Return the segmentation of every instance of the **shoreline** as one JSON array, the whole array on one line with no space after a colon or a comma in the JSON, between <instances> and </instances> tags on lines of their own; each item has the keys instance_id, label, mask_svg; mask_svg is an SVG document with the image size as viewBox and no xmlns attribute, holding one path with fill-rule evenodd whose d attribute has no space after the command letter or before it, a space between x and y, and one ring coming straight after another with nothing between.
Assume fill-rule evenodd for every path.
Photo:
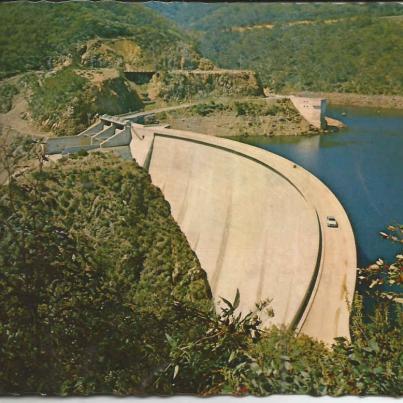
<instances>
[{"instance_id":1,"label":"shoreline","mask_svg":"<svg viewBox=\"0 0 403 403\"><path fill-rule=\"evenodd\" d=\"M351 93L320 92L315 92L308 91L304 92L296 92L295 94L299 96L308 96L326 98L330 105L338 105L349 106L366 107L382 109L396 109L400 110L403 109L403 96L397 95L370 95Z\"/></svg>"}]
</instances>

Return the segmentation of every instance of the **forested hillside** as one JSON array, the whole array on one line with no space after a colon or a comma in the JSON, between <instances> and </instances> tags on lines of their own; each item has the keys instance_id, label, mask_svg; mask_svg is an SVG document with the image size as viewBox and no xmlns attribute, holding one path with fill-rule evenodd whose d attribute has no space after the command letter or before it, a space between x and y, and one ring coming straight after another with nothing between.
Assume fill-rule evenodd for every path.
<instances>
[{"instance_id":1,"label":"forested hillside","mask_svg":"<svg viewBox=\"0 0 403 403\"><path fill-rule=\"evenodd\" d=\"M222 30L237 26L243 26L270 23L304 20L317 21L336 18L342 18L356 16L371 16L402 15L402 6L397 3L388 4L374 3L359 4L311 3L284 3L280 4L259 2L253 3L213 3L191 2L157 2L151 1L144 4L175 21L181 26L199 31Z\"/></svg>"},{"instance_id":2,"label":"forested hillside","mask_svg":"<svg viewBox=\"0 0 403 403\"><path fill-rule=\"evenodd\" d=\"M19 2L0 4L0 78L9 75L29 70L42 69L49 69L59 62L62 56L78 59L85 50L81 47L87 40L95 38L111 39L123 37L128 37L134 41L145 55L145 59L153 59L152 63L156 66L169 62L176 63L181 55L182 45L191 49L188 37L165 18L140 4L130 4L107 1L101 2L67 2L59 3L41 2L37 3L23 1Z\"/></svg>"},{"instance_id":3,"label":"forested hillside","mask_svg":"<svg viewBox=\"0 0 403 403\"><path fill-rule=\"evenodd\" d=\"M241 32L212 32L203 36L200 48L202 52L220 66L231 68L251 68L258 72L264 85L274 92L286 92L302 90L343 92L353 92L367 94L403 94L403 72L401 67L403 63L403 20L363 18L343 21L334 24L318 23L310 25L279 25L269 29L259 29Z\"/></svg>"},{"instance_id":4,"label":"forested hillside","mask_svg":"<svg viewBox=\"0 0 403 403\"><path fill-rule=\"evenodd\" d=\"M190 338L200 334L197 321L179 316L173 301L207 312L210 306L210 292L206 276L189 244L170 214L170 208L159 190L151 184L149 175L133 162L124 162L118 158L99 153L68 160L41 171L36 170L0 189L0 394L15 392L24 393L141 393L148 388L154 371L167 365L169 350L165 334Z\"/></svg>"},{"instance_id":5,"label":"forested hillside","mask_svg":"<svg viewBox=\"0 0 403 403\"><path fill-rule=\"evenodd\" d=\"M391 266L380 260L367 269L359 271L359 282L374 301L374 316L363 316L362 296L357 295L352 309L351 326L352 342L339 337L331 348L304 335L297 336L290 330L274 328L262 329L259 314L273 314L267 301L258 302L254 311L243 316L237 311L242 297L237 293L233 301L222 300L222 311L215 313L205 273L171 215L169 206L158 189L151 184L149 175L132 161L128 163L101 153L89 155L81 154L51 166L32 170L10 179L0 190L0 394L18 393L62 395L114 394L123 395L167 395L181 393L205 395L230 394L263 395L285 393L321 395L370 394L399 396L402 392L401 339L401 307L397 293L386 293L383 284L401 285L402 253ZM12 170L23 162L19 159L36 153L26 140L17 147L0 147L1 160ZM403 226L389 228L385 236L402 243Z\"/></svg>"},{"instance_id":6,"label":"forested hillside","mask_svg":"<svg viewBox=\"0 0 403 403\"><path fill-rule=\"evenodd\" d=\"M317 91L352 92L367 94L403 94L403 75L401 67L403 63L403 6L397 3L387 4L286 4L262 3L244 4L240 3L224 4L183 4L151 3L150 6L187 28L197 31L201 53L222 68L255 69L260 76L263 84L273 91L280 92L308 90Z\"/></svg>"}]
</instances>

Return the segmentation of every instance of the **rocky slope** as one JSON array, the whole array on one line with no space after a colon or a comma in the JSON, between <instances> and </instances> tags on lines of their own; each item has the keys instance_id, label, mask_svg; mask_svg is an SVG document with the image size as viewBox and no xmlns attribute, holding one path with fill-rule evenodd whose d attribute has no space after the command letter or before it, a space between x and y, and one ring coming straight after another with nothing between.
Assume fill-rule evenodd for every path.
<instances>
[{"instance_id":1,"label":"rocky slope","mask_svg":"<svg viewBox=\"0 0 403 403\"><path fill-rule=\"evenodd\" d=\"M110 50L121 55L129 50L129 57L133 56L132 48L141 49L141 61L136 61L137 66L143 63L151 63L155 68L168 64L179 67L185 53L190 57L193 47L192 40L173 23L143 5L108 1L98 2L41 2L37 3L22 1L0 4L0 36L2 40L0 44L0 78L29 70L52 69L67 59L77 64L81 64L81 56L91 48L90 54L98 44L105 42L106 50ZM125 37L128 42L122 41ZM89 65L87 59L85 65Z\"/></svg>"},{"instance_id":2,"label":"rocky slope","mask_svg":"<svg viewBox=\"0 0 403 403\"><path fill-rule=\"evenodd\" d=\"M250 98L243 97L236 101L232 98L221 98L214 101L207 101L186 109L156 114L155 118L159 123L168 124L173 128L193 131L215 136L233 137L244 136L294 136L320 133L319 131L310 125L296 110L288 99L279 100L275 99Z\"/></svg>"},{"instance_id":3,"label":"rocky slope","mask_svg":"<svg viewBox=\"0 0 403 403\"><path fill-rule=\"evenodd\" d=\"M201 98L208 96L249 96L263 95L263 89L255 72L243 70L195 70L191 71L183 70L179 70L159 73L154 76L150 85L149 90L150 97L155 98L159 97L167 101L172 100L186 100L194 97Z\"/></svg>"},{"instance_id":4,"label":"rocky slope","mask_svg":"<svg viewBox=\"0 0 403 403\"><path fill-rule=\"evenodd\" d=\"M31 134L33 130L29 130L29 124L37 127L37 131L52 133L58 135L73 135L83 130L94 121L96 114L119 114L130 111L141 109L143 104L133 85L127 80L115 69L79 69L68 66L48 72L23 74L19 79L8 80L14 84L9 83L3 84L14 88L17 94L10 97L10 110L0 115L0 124L8 126L23 133L24 129L18 130L22 121L29 123L25 128Z\"/></svg>"}]
</instances>

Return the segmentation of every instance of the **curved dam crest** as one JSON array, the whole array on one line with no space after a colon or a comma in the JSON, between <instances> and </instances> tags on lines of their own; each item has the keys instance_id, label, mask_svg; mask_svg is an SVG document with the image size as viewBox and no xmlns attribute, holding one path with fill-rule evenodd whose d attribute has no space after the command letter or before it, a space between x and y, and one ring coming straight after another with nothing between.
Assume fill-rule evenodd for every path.
<instances>
[{"instance_id":1,"label":"curved dam crest","mask_svg":"<svg viewBox=\"0 0 403 403\"><path fill-rule=\"evenodd\" d=\"M256 302L271 298L277 324L294 322L314 272L319 250L319 228L314 209L308 204L301 194L276 172L242 156L206 145L156 134L149 169L154 184L160 187L171 205L173 214L206 271L214 297L234 298L236 288L240 289L241 299L240 309L246 311L254 308ZM292 247L297 253L291 255L286 251ZM279 290L283 293L280 299Z\"/></svg>"},{"instance_id":2,"label":"curved dam crest","mask_svg":"<svg viewBox=\"0 0 403 403\"><path fill-rule=\"evenodd\" d=\"M354 235L347 215L334 194L317 178L292 162L267 151L234 141L190 132L132 124L131 153L138 163L148 169L154 184L160 188L171 205L173 214L208 275L214 298L222 297L232 300L238 287L241 295L240 309L245 312L254 307L256 302L270 297L275 316L264 321L264 325L275 324L295 327L299 331L329 343L336 337L349 337L349 312L348 303L352 301L355 286L356 268L356 253ZM327 228L326 218L329 214L335 216L339 224L338 228Z\"/></svg>"},{"instance_id":3,"label":"curved dam crest","mask_svg":"<svg viewBox=\"0 0 403 403\"><path fill-rule=\"evenodd\" d=\"M263 316L263 325L284 325L330 344L336 336L349 338L349 303L353 298L356 276L356 252L354 236L347 214L333 193L317 178L301 167L286 159L265 150L231 140L191 132L170 129L160 126L149 127L116 117L102 115L100 121L77 136L49 139L46 146L46 153L57 159L62 155L85 149L91 150L101 148L124 151L126 157L134 159L150 173L153 184L159 187L170 204L172 213L199 259L202 267L206 271L215 302L219 306L220 296L232 301L238 288L241 296L240 310L245 313L254 308L256 303L270 298L275 317ZM335 216L339 228L327 228L327 216Z\"/></svg>"}]
</instances>

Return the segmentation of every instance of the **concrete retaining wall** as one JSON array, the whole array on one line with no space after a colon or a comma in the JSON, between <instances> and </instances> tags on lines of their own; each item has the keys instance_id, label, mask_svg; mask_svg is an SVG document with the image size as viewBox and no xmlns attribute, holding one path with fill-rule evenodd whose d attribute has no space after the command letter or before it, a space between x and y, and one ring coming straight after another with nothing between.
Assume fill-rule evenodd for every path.
<instances>
[{"instance_id":1,"label":"concrete retaining wall","mask_svg":"<svg viewBox=\"0 0 403 403\"><path fill-rule=\"evenodd\" d=\"M91 144L91 138L84 136L65 136L67 137L48 138L45 148L45 153L50 155L62 153L65 148L70 147L82 147L87 146Z\"/></svg>"},{"instance_id":2,"label":"concrete retaining wall","mask_svg":"<svg viewBox=\"0 0 403 403\"><path fill-rule=\"evenodd\" d=\"M45 148L45 153L49 155L73 153L82 150L88 150L97 148L127 146L129 145L132 137L131 132L131 126L130 122L117 117L102 115L99 122L96 123L86 130L76 136L68 136L48 139Z\"/></svg>"},{"instance_id":3,"label":"concrete retaining wall","mask_svg":"<svg viewBox=\"0 0 403 403\"><path fill-rule=\"evenodd\" d=\"M112 124L111 126L104 126L102 127L106 127L100 131L99 132L92 135L92 141L97 140L101 141L106 139L112 136L115 132L115 128Z\"/></svg>"},{"instance_id":4,"label":"concrete retaining wall","mask_svg":"<svg viewBox=\"0 0 403 403\"><path fill-rule=\"evenodd\" d=\"M99 121L97 122L82 132L77 135L80 136L90 136L95 134L102 130L103 130L104 124L102 121Z\"/></svg>"},{"instance_id":5,"label":"concrete retaining wall","mask_svg":"<svg viewBox=\"0 0 403 403\"><path fill-rule=\"evenodd\" d=\"M130 144L132 137L131 135L130 126L127 126L124 130L120 131L119 131L101 143L101 147L114 147L128 145Z\"/></svg>"},{"instance_id":6,"label":"concrete retaining wall","mask_svg":"<svg viewBox=\"0 0 403 403\"><path fill-rule=\"evenodd\" d=\"M76 146L64 148L62 155L69 154L77 153L81 151L87 151L99 148L99 145L89 145L85 146Z\"/></svg>"}]
</instances>

